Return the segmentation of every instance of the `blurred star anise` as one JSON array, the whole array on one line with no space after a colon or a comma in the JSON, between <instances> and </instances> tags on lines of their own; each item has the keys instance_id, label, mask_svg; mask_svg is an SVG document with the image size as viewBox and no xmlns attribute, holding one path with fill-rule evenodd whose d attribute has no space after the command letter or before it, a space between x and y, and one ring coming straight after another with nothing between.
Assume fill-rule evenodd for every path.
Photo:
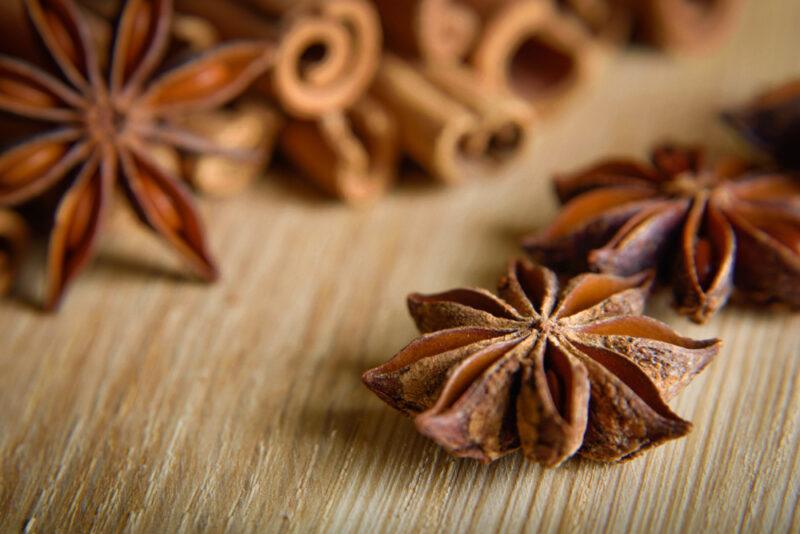
<instances>
[{"instance_id":1,"label":"blurred star anise","mask_svg":"<svg viewBox=\"0 0 800 534\"><path fill-rule=\"evenodd\" d=\"M653 151L651 165L629 160L607 160L578 173L556 177L556 189L564 207L557 219L543 232L525 239L523 245L535 259L562 270L591 270L625 276L648 268L661 267L663 275L671 280L678 310L698 322L705 321L726 303L734 285L756 301L778 301L800 307L800 182L789 174L758 173L736 158L721 159L712 165L706 165L700 148L663 145Z\"/></svg>"},{"instance_id":2,"label":"blurred star anise","mask_svg":"<svg viewBox=\"0 0 800 534\"><path fill-rule=\"evenodd\" d=\"M513 262L499 284L499 298L482 289L458 289L435 295L410 295L409 309L422 333L431 332L414 341L385 364L363 374L364 383L390 405L414 417L417 429L455 455L488 462L521 447L525 456L548 466L557 465L576 453L600 461L624 460L660 443L685 435L692 425L672 412L665 402L681 390L717 355L719 340L697 341L681 337L659 321L641 316L652 276L644 273L627 278L588 273L572 279L560 293L555 273L525 261Z\"/></svg>"},{"instance_id":3,"label":"blurred star anise","mask_svg":"<svg viewBox=\"0 0 800 534\"><path fill-rule=\"evenodd\" d=\"M756 146L771 155L780 167L800 170L800 78L774 88L756 97L752 102L740 109L724 113L723 117L747 139Z\"/></svg>"},{"instance_id":4,"label":"blurred star anise","mask_svg":"<svg viewBox=\"0 0 800 534\"><path fill-rule=\"evenodd\" d=\"M5 150L0 156L0 205L19 205L47 191L62 191L50 236L47 307L56 307L70 281L88 261L116 182L120 182L140 219L172 245L203 279L215 279L216 270L206 248L201 221L181 180L160 167L147 152L151 142L191 151L216 151L214 145L175 126L173 118L179 114L222 105L242 92L271 65L270 50L264 43L240 43L218 48L148 81L165 56L172 12L171 0L129 0L119 18L108 72L102 72L89 27L72 0L25 0L27 13L42 42L62 74L61 80L38 68L8 56L0 57L0 110L50 125L45 133Z\"/></svg>"}]
</instances>

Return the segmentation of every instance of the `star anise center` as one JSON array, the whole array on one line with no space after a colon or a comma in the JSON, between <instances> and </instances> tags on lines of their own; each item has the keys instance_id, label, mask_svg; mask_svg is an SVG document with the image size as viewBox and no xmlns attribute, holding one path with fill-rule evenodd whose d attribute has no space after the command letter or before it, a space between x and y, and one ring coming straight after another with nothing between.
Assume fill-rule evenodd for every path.
<instances>
[{"instance_id":1,"label":"star anise center","mask_svg":"<svg viewBox=\"0 0 800 534\"><path fill-rule=\"evenodd\" d=\"M546 317L534 317L529 320L528 324L528 328L533 332L539 333L540 335L547 336L557 333L559 329L559 325L557 321L545 316Z\"/></svg>"},{"instance_id":2,"label":"star anise center","mask_svg":"<svg viewBox=\"0 0 800 534\"><path fill-rule=\"evenodd\" d=\"M110 100L106 100L97 103L88 110L85 123L89 136L98 143L106 143L113 142L119 138L127 128L129 121L128 113L124 111L117 109Z\"/></svg>"},{"instance_id":3,"label":"star anise center","mask_svg":"<svg viewBox=\"0 0 800 534\"><path fill-rule=\"evenodd\" d=\"M710 194L716 190L720 184L717 176L712 172L706 172L697 173L691 172L683 172L664 182L662 186L662 190L667 196L677 198L692 198L703 192Z\"/></svg>"}]
</instances>

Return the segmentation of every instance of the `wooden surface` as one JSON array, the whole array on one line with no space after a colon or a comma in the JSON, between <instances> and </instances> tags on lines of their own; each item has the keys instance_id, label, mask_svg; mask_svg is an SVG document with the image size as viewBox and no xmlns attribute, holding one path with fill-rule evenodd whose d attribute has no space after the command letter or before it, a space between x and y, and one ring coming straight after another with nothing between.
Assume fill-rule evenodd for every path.
<instances>
[{"instance_id":1,"label":"wooden surface","mask_svg":"<svg viewBox=\"0 0 800 534\"><path fill-rule=\"evenodd\" d=\"M254 192L232 201L202 204L225 278L211 288L189 281L167 251L123 216L113 219L96 260L73 289L59 315L41 315L22 299L0 303L0 527L5 531L310 531L483 531L491 529L545 531L799 531L800 522L800 314L732 307L701 328L673 314L663 294L649 309L688 336L724 338L726 346L717 361L672 404L677 413L695 423L693 433L621 466L575 460L556 470L545 471L514 454L489 466L451 458L414 431L412 423L387 407L360 384L360 372L387 359L415 335L403 298L411 290L432 291L463 285L493 286L520 234L545 224L557 210L547 179L553 170L572 168L608 152L643 155L649 144L666 137L734 149L735 139L714 121L715 109L741 101L764 84L800 73L800 1L752 0L739 31L719 52L699 58L676 60L636 51L613 60L606 74L558 120L542 131L525 165L506 176L448 190L409 184L378 205L358 212L320 199L309 191L279 180L264 180ZM38 281L32 273L25 281L27 287Z\"/></svg>"}]
</instances>

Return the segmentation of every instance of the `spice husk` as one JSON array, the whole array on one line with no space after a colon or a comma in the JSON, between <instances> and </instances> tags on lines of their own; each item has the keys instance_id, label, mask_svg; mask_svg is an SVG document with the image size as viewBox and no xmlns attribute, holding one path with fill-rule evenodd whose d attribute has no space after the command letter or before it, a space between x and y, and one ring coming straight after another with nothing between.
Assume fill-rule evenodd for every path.
<instances>
[{"instance_id":1,"label":"spice husk","mask_svg":"<svg viewBox=\"0 0 800 534\"><path fill-rule=\"evenodd\" d=\"M708 163L701 148L666 144L658 147L652 153L651 164L623 158L607 160L575 173L558 176L554 183L564 207L550 227L525 239L523 245L533 257L561 270L578 272L588 269L613 274L624 275L651 268L660 268L664 278L671 282L678 311L698 322L704 322L726 303L734 287L758 302L776 301L800 307L800 256L792 236L800 234L800 183L790 175L753 169L744 161L731 157Z\"/></svg>"},{"instance_id":2,"label":"spice husk","mask_svg":"<svg viewBox=\"0 0 800 534\"><path fill-rule=\"evenodd\" d=\"M723 118L751 143L771 156L780 167L796 170L800 170L800 78L779 85L759 95L744 107L724 113Z\"/></svg>"},{"instance_id":3,"label":"spice husk","mask_svg":"<svg viewBox=\"0 0 800 534\"><path fill-rule=\"evenodd\" d=\"M171 24L172 4L169 0L132 0L126 3L117 28L107 78L99 65L97 46L86 20L72 0L26 0L25 5L31 21L63 77L58 78L34 66L9 57L0 57L0 110L53 125L49 131L12 147L0 154L0 205L19 205L47 191L67 186L55 212L49 243L47 309L57 306L70 282L88 262L105 217L113 187L120 182L140 220L167 241L202 279L213 280L218 274L206 247L202 223L181 178L160 167L146 150L147 145L161 144L185 151L224 154L227 150L180 127L175 121L181 114L218 107L239 95L272 65L272 48L268 43L244 42L216 48L149 81L166 52Z\"/></svg>"},{"instance_id":4,"label":"spice husk","mask_svg":"<svg viewBox=\"0 0 800 534\"><path fill-rule=\"evenodd\" d=\"M612 462L629 459L648 449L688 433L692 425L672 412L665 402L681 391L718 353L719 340L696 341L679 336L666 325L641 315L652 278L646 274L624 277L587 273L568 282L561 290L555 273L525 261L511 262L507 275L499 280L499 298L482 289L458 289L434 295L411 294L408 301L411 313L423 334L386 363L363 374L364 383L390 405L413 417L417 429L454 455L489 462L520 448L526 457L547 466L556 466L575 454L599 461Z\"/></svg>"}]
</instances>

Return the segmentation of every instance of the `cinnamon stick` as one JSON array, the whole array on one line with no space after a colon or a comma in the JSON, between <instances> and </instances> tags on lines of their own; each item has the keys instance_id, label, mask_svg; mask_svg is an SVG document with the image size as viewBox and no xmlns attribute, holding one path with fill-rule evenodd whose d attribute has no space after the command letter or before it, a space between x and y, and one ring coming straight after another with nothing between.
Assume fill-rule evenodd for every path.
<instances>
[{"instance_id":1,"label":"cinnamon stick","mask_svg":"<svg viewBox=\"0 0 800 534\"><path fill-rule=\"evenodd\" d=\"M409 58L418 58L428 62L438 63L465 60L479 37L481 23L478 14L467 5L455 0L373 0L382 20L387 47L394 52Z\"/></svg>"},{"instance_id":2,"label":"cinnamon stick","mask_svg":"<svg viewBox=\"0 0 800 534\"><path fill-rule=\"evenodd\" d=\"M310 179L326 193L352 203L363 203L375 199L385 193L395 179L399 153L396 125L393 118L381 104L369 96L365 96L346 112L334 111L314 121L296 119L288 123L280 135L280 146L285 156Z\"/></svg>"},{"instance_id":3,"label":"cinnamon stick","mask_svg":"<svg viewBox=\"0 0 800 534\"><path fill-rule=\"evenodd\" d=\"M0 295L6 295L10 289L19 267L22 256L27 246L30 235L27 226L21 217L9 210L0 209Z\"/></svg>"},{"instance_id":4,"label":"cinnamon stick","mask_svg":"<svg viewBox=\"0 0 800 534\"><path fill-rule=\"evenodd\" d=\"M271 39L277 46L275 67L261 85L261 89L272 95L289 114L302 118L315 118L334 110L350 107L367 89L375 72L380 54L381 38L380 23L372 6L364 0L331 0L324 2L275 3L272 9L265 9L266 4L254 8L243 1L195 0L178 0L177 5L182 12L203 17L213 23L224 39L245 38Z\"/></svg>"},{"instance_id":5,"label":"cinnamon stick","mask_svg":"<svg viewBox=\"0 0 800 534\"><path fill-rule=\"evenodd\" d=\"M183 173L188 181L198 190L209 195L219 197L228 197L244 191L264 170L269 162L282 121L277 111L259 101L249 100L240 104L234 109L200 113L187 117L184 127L219 146L221 150L248 154L248 158L237 158L219 154L209 154L186 157Z\"/></svg>"},{"instance_id":6,"label":"cinnamon stick","mask_svg":"<svg viewBox=\"0 0 800 534\"><path fill-rule=\"evenodd\" d=\"M514 0L375 0L384 21L387 45L401 54L415 56L430 64L469 62L487 87L510 92L546 111L562 101L585 83L596 70L599 51L589 35L577 22L560 14L549 0L532 1ZM452 13L452 20L446 23L440 19ZM439 18L432 21L430 13L440 13Z\"/></svg>"},{"instance_id":7,"label":"cinnamon stick","mask_svg":"<svg viewBox=\"0 0 800 534\"><path fill-rule=\"evenodd\" d=\"M742 0L643 0L637 5L638 13L638 21L642 38L646 41L665 50L677 52L690 52L701 51L717 44L731 29L743 5Z\"/></svg>"},{"instance_id":8,"label":"cinnamon stick","mask_svg":"<svg viewBox=\"0 0 800 534\"><path fill-rule=\"evenodd\" d=\"M528 104L515 96L500 90L491 90L483 85L472 70L460 65L447 65L427 66L422 69L425 77L438 88L467 109L477 118L477 128L465 138L463 148L468 154L485 163L504 164L520 155L527 143L534 119L534 112Z\"/></svg>"},{"instance_id":9,"label":"cinnamon stick","mask_svg":"<svg viewBox=\"0 0 800 534\"><path fill-rule=\"evenodd\" d=\"M557 4L561 10L578 18L592 35L600 41L612 45L621 45L626 43L630 38L633 32L634 14L630 4L630 0L557 0Z\"/></svg>"},{"instance_id":10,"label":"cinnamon stick","mask_svg":"<svg viewBox=\"0 0 800 534\"><path fill-rule=\"evenodd\" d=\"M456 66L426 69L417 67L395 56L387 55L383 61L373 89L375 94L397 119L401 148L414 160L435 177L445 182L453 183L472 177L491 173L517 153L527 135L530 120L527 107L516 99L484 87L466 71Z\"/></svg>"}]
</instances>

